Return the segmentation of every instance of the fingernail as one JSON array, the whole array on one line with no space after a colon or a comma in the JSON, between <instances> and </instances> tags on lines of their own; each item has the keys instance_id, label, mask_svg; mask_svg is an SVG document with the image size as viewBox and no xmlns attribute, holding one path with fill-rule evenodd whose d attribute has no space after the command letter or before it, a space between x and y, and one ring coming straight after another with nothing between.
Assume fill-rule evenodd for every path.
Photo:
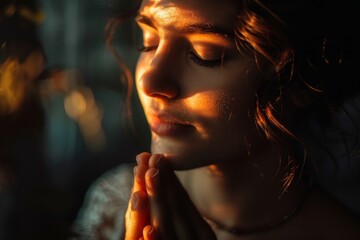
<instances>
[{"instance_id":1,"label":"fingernail","mask_svg":"<svg viewBox=\"0 0 360 240\"><path fill-rule=\"evenodd\" d=\"M136 155L136 161L138 165L140 162L139 155L140 154Z\"/></svg>"},{"instance_id":2,"label":"fingernail","mask_svg":"<svg viewBox=\"0 0 360 240\"><path fill-rule=\"evenodd\" d=\"M159 169L156 169L152 172L151 177L151 178L155 178L158 174L159 173Z\"/></svg>"},{"instance_id":3,"label":"fingernail","mask_svg":"<svg viewBox=\"0 0 360 240\"><path fill-rule=\"evenodd\" d=\"M151 235L154 229L152 226L147 226L145 231L147 235Z\"/></svg>"},{"instance_id":4,"label":"fingernail","mask_svg":"<svg viewBox=\"0 0 360 240\"><path fill-rule=\"evenodd\" d=\"M159 169L153 168L152 168L148 170L147 175L146 187L148 195L150 196L154 196L155 192L155 191L158 187L159 183Z\"/></svg>"},{"instance_id":5,"label":"fingernail","mask_svg":"<svg viewBox=\"0 0 360 240\"><path fill-rule=\"evenodd\" d=\"M160 162L163 157L162 153L161 155L160 153L157 157L156 161L155 162L155 166L158 167Z\"/></svg>"},{"instance_id":6,"label":"fingernail","mask_svg":"<svg viewBox=\"0 0 360 240\"><path fill-rule=\"evenodd\" d=\"M134 193L132 196L131 208L132 210L136 210L137 208L138 202L138 198Z\"/></svg>"}]
</instances>

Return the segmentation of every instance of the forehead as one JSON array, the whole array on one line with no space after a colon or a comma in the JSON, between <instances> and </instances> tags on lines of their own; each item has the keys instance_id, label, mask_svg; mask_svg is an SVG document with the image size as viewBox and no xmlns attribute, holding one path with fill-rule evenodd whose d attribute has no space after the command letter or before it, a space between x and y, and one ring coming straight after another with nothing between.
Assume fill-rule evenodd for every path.
<instances>
[{"instance_id":1,"label":"forehead","mask_svg":"<svg viewBox=\"0 0 360 240\"><path fill-rule=\"evenodd\" d=\"M233 28L238 5L236 0L143 0L140 10L140 14L147 16L155 21L160 26L184 27L190 24L200 22L225 28L229 30Z\"/></svg>"}]
</instances>

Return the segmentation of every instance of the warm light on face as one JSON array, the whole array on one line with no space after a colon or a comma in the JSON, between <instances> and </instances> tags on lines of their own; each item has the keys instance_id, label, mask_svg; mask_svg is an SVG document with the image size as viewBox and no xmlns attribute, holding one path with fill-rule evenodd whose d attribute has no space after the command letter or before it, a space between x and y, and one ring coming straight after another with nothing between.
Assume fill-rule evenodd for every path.
<instances>
[{"instance_id":1,"label":"warm light on face","mask_svg":"<svg viewBox=\"0 0 360 240\"><path fill-rule=\"evenodd\" d=\"M193 95L191 98L184 100L184 106L188 112L192 112L196 113L198 118L202 119L206 119L208 121L213 121L220 120L226 122L231 115L231 110L232 112L234 102L234 98L224 91L218 90L220 91L206 91ZM198 130L202 135L203 139L204 138L208 137L209 131L203 126L199 124Z\"/></svg>"},{"instance_id":2,"label":"warm light on face","mask_svg":"<svg viewBox=\"0 0 360 240\"><path fill-rule=\"evenodd\" d=\"M147 4L142 7L141 13L147 13L145 14L152 17L152 19L157 19L157 25L162 26L182 28L185 26L186 18L192 17L195 20L201 20L191 12L185 9L181 8L174 3L170 2L164 4L161 0L156 1L151 1Z\"/></svg>"},{"instance_id":3,"label":"warm light on face","mask_svg":"<svg viewBox=\"0 0 360 240\"><path fill-rule=\"evenodd\" d=\"M161 25L174 25L176 22L176 20L179 16L178 15L178 11L176 7L168 7L164 8L164 7L159 6L157 7L153 7L148 9L149 14L154 17L162 20L158 23ZM147 11L146 7L143 11ZM181 24L181 22L176 23L178 24Z\"/></svg>"},{"instance_id":4,"label":"warm light on face","mask_svg":"<svg viewBox=\"0 0 360 240\"><path fill-rule=\"evenodd\" d=\"M254 77L247 73L255 64L245 59L237 50L232 34L236 12L236 1L226 1L222 2L214 0L184 0L180 1L160 0L158 1L144 1L139 13L137 21L143 33L145 51L139 57L136 72L136 84L139 96L152 133L151 152L164 154L169 160L173 162L176 169L187 169L212 164L221 159L229 159L241 152L244 144L238 139L242 139L241 135L254 130L254 122L249 113L255 98L255 88L259 81L252 81ZM220 6L224 11L219 11Z\"/></svg>"}]
</instances>

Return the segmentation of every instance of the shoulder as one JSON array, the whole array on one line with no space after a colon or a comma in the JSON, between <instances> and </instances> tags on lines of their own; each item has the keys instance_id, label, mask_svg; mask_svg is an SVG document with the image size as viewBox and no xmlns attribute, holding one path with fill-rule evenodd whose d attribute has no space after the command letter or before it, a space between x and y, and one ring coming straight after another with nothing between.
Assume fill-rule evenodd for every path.
<instances>
[{"instance_id":1,"label":"shoulder","mask_svg":"<svg viewBox=\"0 0 360 240\"><path fill-rule=\"evenodd\" d=\"M82 237L88 239L96 239L100 236L106 239L120 239L120 237L123 232L124 216L126 211L133 183L133 165L129 164L123 164L105 173L92 184L87 192L83 205L79 212L74 225L74 231Z\"/></svg>"}]
</instances>

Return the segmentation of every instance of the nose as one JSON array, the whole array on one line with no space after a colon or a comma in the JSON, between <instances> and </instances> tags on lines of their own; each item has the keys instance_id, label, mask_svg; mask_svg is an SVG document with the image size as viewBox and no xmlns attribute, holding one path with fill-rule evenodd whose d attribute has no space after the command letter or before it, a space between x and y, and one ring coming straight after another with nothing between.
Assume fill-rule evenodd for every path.
<instances>
[{"instance_id":1,"label":"nose","mask_svg":"<svg viewBox=\"0 0 360 240\"><path fill-rule=\"evenodd\" d=\"M176 49L171 49L170 45L159 45L156 51L153 55L148 56L146 55L152 53L147 53L139 59L137 68L139 73L137 82L138 86L138 89L148 96L151 97L167 99L174 99L179 95L180 89L178 78L179 80L181 73L181 64L179 60L181 55Z\"/></svg>"}]
</instances>

